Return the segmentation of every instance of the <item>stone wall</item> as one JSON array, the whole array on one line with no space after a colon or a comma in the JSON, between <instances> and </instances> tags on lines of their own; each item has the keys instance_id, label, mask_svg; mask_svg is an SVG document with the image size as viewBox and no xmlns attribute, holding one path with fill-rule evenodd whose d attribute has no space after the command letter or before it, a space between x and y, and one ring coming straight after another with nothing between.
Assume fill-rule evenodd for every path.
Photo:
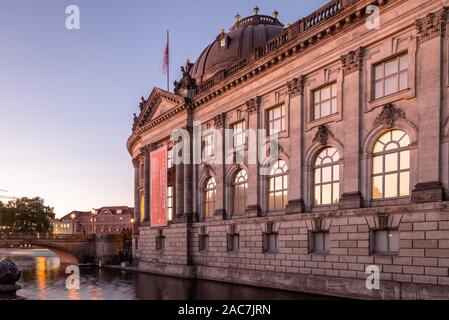
<instances>
[{"instance_id":1,"label":"stone wall","mask_svg":"<svg viewBox=\"0 0 449 320\"><path fill-rule=\"evenodd\" d=\"M194 223L190 227L191 246L187 249L187 224L171 224L165 231L166 242L164 250L156 251L156 239L157 229L141 226L140 233L143 244L138 248L140 270L184 277L190 277L325 294L343 296L369 298L406 299L449 298L449 202L339 211L330 213L287 215L240 220ZM379 227L381 217L387 217L388 227L400 230L400 251L394 255L382 255L372 254L372 231ZM329 254L313 254L309 249L310 233L318 228L329 231L331 246ZM268 222L273 222L278 228L278 250L272 253L263 252L263 227ZM368 290L365 283L368 276L365 268L374 264L380 268L380 290ZM240 238L240 249L236 252L227 252L227 235L230 225L236 225ZM204 226L209 239L209 250L199 251L198 234ZM187 251L193 259L188 262Z\"/></svg>"}]
</instances>

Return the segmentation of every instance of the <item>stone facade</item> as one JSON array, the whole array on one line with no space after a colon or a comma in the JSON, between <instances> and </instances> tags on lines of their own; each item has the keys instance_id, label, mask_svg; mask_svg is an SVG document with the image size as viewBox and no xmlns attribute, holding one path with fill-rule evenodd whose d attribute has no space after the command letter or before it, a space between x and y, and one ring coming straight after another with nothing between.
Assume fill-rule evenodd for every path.
<instances>
[{"instance_id":1,"label":"stone facade","mask_svg":"<svg viewBox=\"0 0 449 320\"><path fill-rule=\"evenodd\" d=\"M197 65L187 64L175 94L155 88L147 100L143 99L128 144L135 170L135 218L134 255L143 271L343 296L391 299L449 298L449 171L449 119L448 96L449 76L447 26L449 1L425 0L334 0L311 15L289 26L261 46L251 50L238 62L212 73L204 66L200 77ZM249 140L243 145L243 164L213 163L204 158L200 164L182 163L169 167L168 186L174 188L173 213L167 227L151 228L149 180L151 151L165 144L172 148L177 144L169 136L177 129L184 128L189 137L195 132L195 122L200 122L202 132L214 128L222 132L243 121L247 129L269 129L277 125L271 111L278 107L283 120L278 137L278 160L284 165L285 187L272 198L270 177L261 173L272 164L268 158L249 164ZM247 174L246 210L236 214L234 178L243 169ZM367 289L367 268L374 265L380 270L380 289ZM216 183L212 215L205 206L205 185L212 177ZM237 22L226 39L232 43L234 33L247 23L261 23L269 18L261 19L257 15ZM332 188L316 173L333 161ZM371 4L380 9L380 28L369 27ZM323 151L333 154L336 160L328 160L318 163ZM206 145L204 141L199 145L187 145L192 154ZM270 146L257 146L258 152L270 154ZM215 142L215 150L223 148L223 141ZM278 28L278 19L267 22Z\"/></svg>"}]
</instances>

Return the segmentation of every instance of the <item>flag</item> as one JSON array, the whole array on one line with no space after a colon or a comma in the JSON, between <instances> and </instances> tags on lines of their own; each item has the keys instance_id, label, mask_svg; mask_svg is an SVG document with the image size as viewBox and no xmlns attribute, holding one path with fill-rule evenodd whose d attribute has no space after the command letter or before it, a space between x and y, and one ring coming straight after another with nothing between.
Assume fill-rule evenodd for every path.
<instances>
[{"instance_id":1,"label":"flag","mask_svg":"<svg viewBox=\"0 0 449 320\"><path fill-rule=\"evenodd\" d=\"M168 30L167 32L167 41L164 54L163 63L163 72L164 74L168 74L169 70L169 45Z\"/></svg>"}]
</instances>

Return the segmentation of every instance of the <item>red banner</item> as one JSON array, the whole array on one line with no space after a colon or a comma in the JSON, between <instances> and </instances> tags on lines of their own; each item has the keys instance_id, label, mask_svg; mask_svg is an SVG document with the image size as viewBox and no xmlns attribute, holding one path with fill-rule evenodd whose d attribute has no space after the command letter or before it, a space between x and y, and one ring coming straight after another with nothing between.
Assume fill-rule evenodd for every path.
<instances>
[{"instance_id":1,"label":"red banner","mask_svg":"<svg viewBox=\"0 0 449 320\"><path fill-rule=\"evenodd\" d=\"M150 202L151 224L152 227L159 227L167 225L167 147L165 146L151 153L150 158Z\"/></svg>"}]
</instances>

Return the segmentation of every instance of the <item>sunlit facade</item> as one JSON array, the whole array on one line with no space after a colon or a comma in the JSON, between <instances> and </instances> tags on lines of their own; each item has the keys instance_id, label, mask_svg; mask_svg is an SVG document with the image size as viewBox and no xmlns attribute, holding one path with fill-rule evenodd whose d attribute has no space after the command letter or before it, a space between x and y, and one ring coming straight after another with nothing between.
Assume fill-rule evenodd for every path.
<instances>
[{"instance_id":1,"label":"sunlit facade","mask_svg":"<svg viewBox=\"0 0 449 320\"><path fill-rule=\"evenodd\" d=\"M306 17L284 27L277 17L259 14L237 19L229 31L222 31L193 63L187 62L182 69L182 79L176 82L174 93L154 87L150 96L142 101L127 146L134 164L135 226L133 253L140 270L216 280L238 282L339 295L400 298L403 283L418 297L434 294L449 296L449 267L445 261L445 241L449 241L447 204L449 185L449 77L447 25L449 1L425 0L402 1L334 0ZM170 166L167 170L167 224L152 226L150 170L152 153L165 147L172 152L180 146L187 146L188 155L200 155L200 161L192 163L185 160L174 163L176 153L170 153ZM372 291L366 290L365 267L371 264L380 265L389 290ZM379 22L370 15L368 5L377 4L381 17L379 29L371 24ZM184 139L194 136L199 130L201 139L185 145ZM179 129L184 129L184 136L170 136ZM266 143L258 144L250 139L255 135ZM228 154L221 158L222 149Z\"/></svg>"}]
</instances>

